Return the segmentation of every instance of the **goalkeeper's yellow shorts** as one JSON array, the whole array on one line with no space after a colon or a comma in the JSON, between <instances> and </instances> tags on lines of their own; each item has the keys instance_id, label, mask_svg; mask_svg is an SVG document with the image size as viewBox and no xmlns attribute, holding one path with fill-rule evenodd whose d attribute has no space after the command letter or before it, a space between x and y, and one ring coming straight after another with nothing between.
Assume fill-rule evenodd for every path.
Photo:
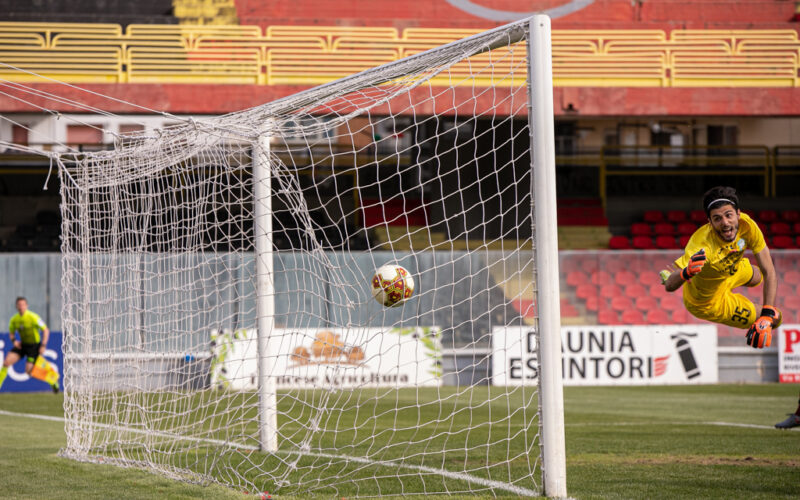
<instances>
[{"instance_id":1,"label":"goalkeeper's yellow shorts","mask_svg":"<svg viewBox=\"0 0 800 500\"><path fill-rule=\"evenodd\" d=\"M758 312L753 302L748 298L738 293L734 293L732 289L745 285L752 279L754 271L748 259L742 259L736 273L726 281L726 286L721 287L719 291L709 302L702 304L694 304L684 299L684 304L688 312L697 318L737 328L747 329L754 323L758 316Z\"/></svg>"}]
</instances>

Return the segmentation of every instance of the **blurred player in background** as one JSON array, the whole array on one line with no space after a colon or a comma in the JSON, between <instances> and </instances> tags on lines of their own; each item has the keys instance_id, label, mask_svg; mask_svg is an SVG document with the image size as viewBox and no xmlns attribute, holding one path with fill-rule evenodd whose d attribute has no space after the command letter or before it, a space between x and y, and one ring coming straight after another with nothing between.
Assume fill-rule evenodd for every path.
<instances>
[{"instance_id":1,"label":"blurred player in background","mask_svg":"<svg viewBox=\"0 0 800 500\"><path fill-rule=\"evenodd\" d=\"M774 306L776 300L778 279L764 236L754 220L739 210L739 198L734 188L717 186L707 191L703 198L703 206L709 221L692 235L682 256L674 262L677 269L672 272L667 270L661 271L661 278L666 290L670 293L683 287L683 301L687 311L697 318L746 330L746 343L755 348L770 347L773 330L783 322L782 312ZM758 314L755 304L746 297L731 290L740 286L755 287L763 282L763 306ZM775 426L779 428L788 428L800 425L800 406L798 412ZM742 257L747 249L752 250L758 267L753 267L748 259Z\"/></svg>"},{"instance_id":2,"label":"blurred player in background","mask_svg":"<svg viewBox=\"0 0 800 500\"><path fill-rule=\"evenodd\" d=\"M7 377L8 368L25 356L26 360L26 373L30 374L34 367L37 357L44 355L50 331L39 315L28 309L27 300L23 297L17 297L16 302L17 313L12 317L9 324L9 331L12 348L6 356L0 374L0 388ZM50 385L55 394L59 392L59 385L57 381ZM16 334L19 334L19 340L16 339Z\"/></svg>"}]
</instances>

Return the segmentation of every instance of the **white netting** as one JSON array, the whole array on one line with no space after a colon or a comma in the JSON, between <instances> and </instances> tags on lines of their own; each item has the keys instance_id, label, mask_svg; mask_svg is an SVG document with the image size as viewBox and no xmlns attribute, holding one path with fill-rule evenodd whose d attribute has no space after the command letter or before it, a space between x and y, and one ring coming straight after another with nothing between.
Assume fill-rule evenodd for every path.
<instances>
[{"instance_id":1,"label":"white netting","mask_svg":"<svg viewBox=\"0 0 800 500\"><path fill-rule=\"evenodd\" d=\"M540 491L539 421L536 385L492 386L492 380L510 380L529 367L491 365L492 334L524 330L534 325L531 174L525 23L518 23L240 113L122 137L114 150L61 157L66 408L68 445L62 454L78 459L145 468L188 481L216 481L241 490L286 494L361 497L395 494L475 493L527 495ZM414 296L398 308L385 308L372 299L369 282L375 269L388 262L405 266L417 282ZM255 221L254 166L266 171L271 217ZM269 324L267 351L259 368L256 328ZM270 271L257 295L256 252ZM268 318L256 318L258 294L275 312ZM268 230L269 246L256 248L256 232ZM264 417L264 408L277 413L273 426ZM265 432L277 441L272 450Z\"/></svg>"}]
</instances>

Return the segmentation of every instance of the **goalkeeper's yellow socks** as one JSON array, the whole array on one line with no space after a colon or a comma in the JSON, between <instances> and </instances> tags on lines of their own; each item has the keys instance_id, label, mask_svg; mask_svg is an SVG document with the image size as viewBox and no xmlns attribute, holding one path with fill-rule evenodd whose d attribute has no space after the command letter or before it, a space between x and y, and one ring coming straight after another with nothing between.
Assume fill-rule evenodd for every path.
<instances>
[{"instance_id":1,"label":"goalkeeper's yellow socks","mask_svg":"<svg viewBox=\"0 0 800 500\"><path fill-rule=\"evenodd\" d=\"M0 388L1 388L5 379L7 375L8 367L4 366L0 370Z\"/></svg>"}]
</instances>

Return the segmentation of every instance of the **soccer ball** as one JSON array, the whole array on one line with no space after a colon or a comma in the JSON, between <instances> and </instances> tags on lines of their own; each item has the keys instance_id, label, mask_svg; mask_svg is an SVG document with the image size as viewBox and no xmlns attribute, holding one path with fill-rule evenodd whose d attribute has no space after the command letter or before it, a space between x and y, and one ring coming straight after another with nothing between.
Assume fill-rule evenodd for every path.
<instances>
[{"instance_id":1,"label":"soccer ball","mask_svg":"<svg viewBox=\"0 0 800 500\"><path fill-rule=\"evenodd\" d=\"M415 287L414 279L408 271L400 265L387 264L378 268L371 279L372 293L375 299L384 306L391 307L397 306L403 303L413 295Z\"/></svg>"}]
</instances>

